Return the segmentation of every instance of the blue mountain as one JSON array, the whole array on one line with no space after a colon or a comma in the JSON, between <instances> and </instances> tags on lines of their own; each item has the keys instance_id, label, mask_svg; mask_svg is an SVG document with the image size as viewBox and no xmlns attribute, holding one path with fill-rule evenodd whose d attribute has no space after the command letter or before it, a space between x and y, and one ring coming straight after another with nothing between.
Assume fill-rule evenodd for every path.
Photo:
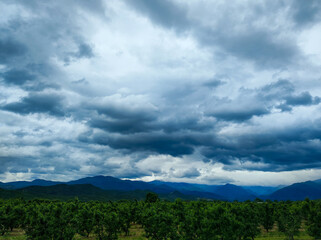
<instances>
[{"instance_id":1,"label":"blue mountain","mask_svg":"<svg viewBox=\"0 0 321 240\"><path fill-rule=\"evenodd\" d=\"M271 194L276 191L285 186L272 187L268 186L243 186L243 188L254 195L258 196L267 195Z\"/></svg>"},{"instance_id":2,"label":"blue mountain","mask_svg":"<svg viewBox=\"0 0 321 240\"><path fill-rule=\"evenodd\" d=\"M166 185L172 188L174 188L186 195L193 195L198 194L196 195L201 196L204 198L224 200L231 200L229 201L237 200L241 201L248 200L254 200L257 196L253 193L247 190L242 187L231 184L221 185L215 185L197 184L168 182L157 181L153 181L152 184L160 185L161 184Z\"/></svg>"},{"instance_id":3,"label":"blue mountain","mask_svg":"<svg viewBox=\"0 0 321 240\"><path fill-rule=\"evenodd\" d=\"M154 185L147 182L139 181L122 180L120 179L109 176L97 176L93 177L88 177L73 181L67 182L68 185L85 184L90 184L96 187L106 190L115 190L126 191L143 190L147 190L152 191L158 193L169 193L175 191L176 189L171 188L165 185Z\"/></svg>"},{"instance_id":4,"label":"blue mountain","mask_svg":"<svg viewBox=\"0 0 321 240\"><path fill-rule=\"evenodd\" d=\"M16 189L23 188L31 186L51 186L63 183L61 182L50 181L39 179L35 179L37 180L29 181L18 181L14 182L2 183L0 181L0 187L4 189Z\"/></svg>"},{"instance_id":5,"label":"blue mountain","mask_svg":"<svg viewBox=\"0 0 321 240\"><path fill-rule=\"evenodd\" d=\"M216 194L218 194L226 199L230 201L239 200L237 201L253 200L257 198L258 197L243 188L242 187L231 184L226 184L222 186L218 186L216 189Z\"/></svg>"},{"instance_id":6,"label":"blue mountain","mask_svg":"<svg viewBox=\"0 0 321 240\"><path fill-rule=\"evenodd\" d=\"M33 186L41 186L45 187L54 186L59 184L72 185L81 185L86 186L91 185L100 189L105 190L122 192L143 191L151 191L160 194L171 194L172 197L177 196L190 196L191 200L193 198L212 199L233 201L236 200L240 201L253 200L257 197L265 199L278 200L303 200L307 197L311 199L321 199L321 179L315 181L311 181L300 183L296 183L282 188L278 187L248 186L243 186L243 187L231 184L221 185L191 184L192 183L172 182L154 181L150 182L123 180L109 176L96 176L94 177L88 177L73 181L67 182L57 182L38 179L31 181L21 181L5 183L0 183L0 188L5 189L21 189Z\"/></svg>"},{"instance_id":7,"label":"blue mountain","mask_svg":"<svg viewBox=\"0 0 321 240\"><path fill-rule=\"evenodd\" d=\"M319 180L315 180L314 182L320 184L321 184L321 179L317 179Z\"/></svg>"},{"instance_id":8,"label":"blue mountain","mask_svg":"<svg viewBox=\"0 0 321 240\"><path fill-rule=\"evenodd\" d=\"M296 183L278 190L271 194L265 197L266 199L277 200L279 201L284 200L292 200L294 201L299 200L303 200L306 198L313 200L317 199L321 199L321 184L312 181L308 181L306 182Z\"/></svg>"}]
</instances>

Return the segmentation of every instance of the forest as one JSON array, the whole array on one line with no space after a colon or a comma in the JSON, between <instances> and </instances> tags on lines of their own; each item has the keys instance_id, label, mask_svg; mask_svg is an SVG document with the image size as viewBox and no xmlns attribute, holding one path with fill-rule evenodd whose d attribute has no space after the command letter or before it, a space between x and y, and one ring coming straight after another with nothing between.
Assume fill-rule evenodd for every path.
<instances>
[{"instance_id":1,"label":"forest","mask_svg":"<svg viewBox=\"0 0 321 240\"><path fill-rule=\"evenodd\" d=\"M0 239L70 240L75 239L96 239L101 240L134 239L173 240L243 240L266 239L321 239L321 201L317 200L291 201L263 201L259 199L244 202L212 201L201 200L195 201L185 201L178 199L174 201L160 200L156 193L148 193L145 200L139 201L92 201L84 202L77 199L66 201L38 199L31 200L17 199L0 200ZM13 231L19 231L22 235L11 237ZM136 227L140 230L138 236ZM267 236L279 236L273 238Z\"/></svg>"}]
</instances>

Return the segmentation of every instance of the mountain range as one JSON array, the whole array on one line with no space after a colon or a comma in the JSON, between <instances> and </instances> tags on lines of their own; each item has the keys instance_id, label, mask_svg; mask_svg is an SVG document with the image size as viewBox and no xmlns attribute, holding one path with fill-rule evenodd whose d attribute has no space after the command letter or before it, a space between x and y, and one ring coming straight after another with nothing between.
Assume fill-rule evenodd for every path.
<instances>
[{"instance_id":1,"label":"mountain range","mask_svg":"<svg viewBox=\"0 0 321 240\"><path fill-rule=\"evenodd\" d=\"M103 201L125 199L133 199L142 200L148 192L155 192L163 199L172 200L179 198L187 200L204 199L223 200L232 201L236 200L240 201L253 200L257 198L275 200L303 200L308 197L310 199L321 199L321 180L303 182L293 184L289 186L279 187L249 186L239 186L231 184L219 185L213 185L154 181L150 182L123 180L109 176L95 176L67 182L58 182L39 179L31 181L20 181L4 183L0 182L0 198L22 197L28 199L37 198L58 199L65 200L77 197L81 200L99 200Z\"/></svg>"}]
</instances>

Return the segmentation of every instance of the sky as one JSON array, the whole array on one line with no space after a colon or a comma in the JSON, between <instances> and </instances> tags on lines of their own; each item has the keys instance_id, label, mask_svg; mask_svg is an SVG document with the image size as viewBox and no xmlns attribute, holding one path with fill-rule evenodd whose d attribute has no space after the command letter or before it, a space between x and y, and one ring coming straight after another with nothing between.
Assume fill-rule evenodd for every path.
<instances>
[{"instance_id":1,"label":"sky","mask_svg":"<svg viewBox=\"0 0 321 240\"><path fill-rule=\"evenodd\" d=\"M144 181L159 180L197 183L275 186L321 178L321 0L262 1L156 0L51 0L47 1L31 0L0 0L0 182L40 179L67 181L89 176L103 175Z\"/></svg>"}]
</instances>

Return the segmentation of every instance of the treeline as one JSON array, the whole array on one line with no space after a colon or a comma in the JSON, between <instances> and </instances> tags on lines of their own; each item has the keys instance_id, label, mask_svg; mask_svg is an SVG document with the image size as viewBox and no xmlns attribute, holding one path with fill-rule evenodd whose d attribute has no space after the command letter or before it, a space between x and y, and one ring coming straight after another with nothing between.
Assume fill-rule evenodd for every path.
<instances>
[{"instance_id":1,"label":"treeline","mask_svg":"<svg viewBox=\"0 0 321 240\"><path fill-rule=\"evenodd\" d=\"M60 201L38 200L25 201L21 199L5 200L0 200L0 236L16 228L23 228L28 239L43 240L43 239L70 240L77 234L84 236L94 235L99 240L109 240L118 239L119 234L129 234L131 224L140 224L144 229L148 239L160 240L164 239L179 240L244 240L253 239L260 234L262 228L268 232L276 225L279 231L284 233L290 239L299 234L299 230L304 224L308 234L316 239L321 238L321 201L273 202L269 201L239 202L207 201L183 201L178 199L174 202L160 201L156 194L151 193L146 196L146 201L133 201L101 202L97 201L83 202L76 200L65 202Z\"/></svg>"}]
</instances>

